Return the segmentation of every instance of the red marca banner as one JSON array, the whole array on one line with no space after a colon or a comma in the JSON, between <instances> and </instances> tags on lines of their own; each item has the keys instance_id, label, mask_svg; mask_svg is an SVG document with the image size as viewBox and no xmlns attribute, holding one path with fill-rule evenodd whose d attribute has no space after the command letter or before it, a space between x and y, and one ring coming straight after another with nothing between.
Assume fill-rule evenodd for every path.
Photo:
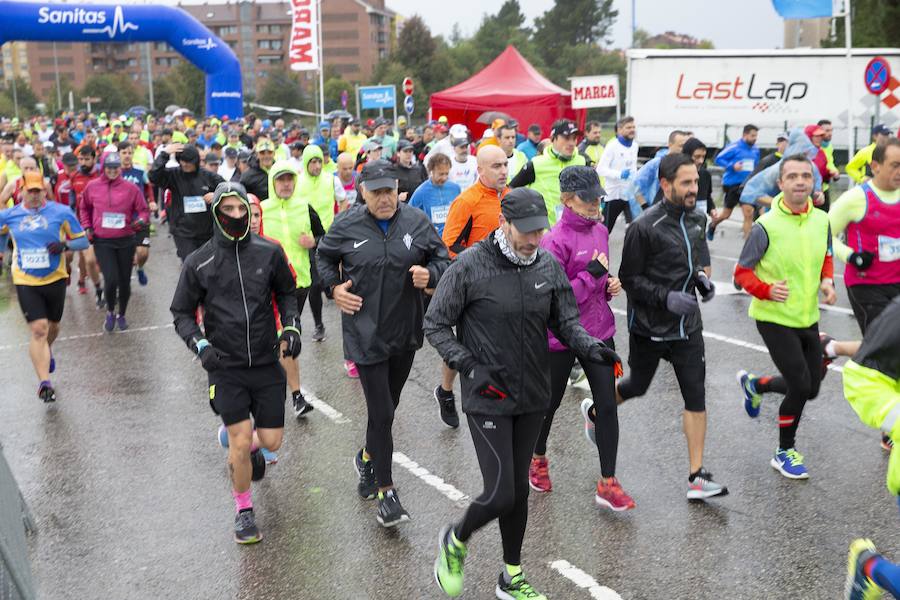
<instances>
[{"instance_id":1,"label":"red marca banner","mask_svg":"<svg viewBox=\"0 0 900 600\"><path fill-rule=\"evenodd\" d=\"M291 0L293 19L289 50L290 69L294 71L316 70L320 68L319 61L318 34L319 20L316 0Z\"/></svg>"},{"instance_id":2,"label":"red marca banner","mask_svg":"<svg viewBox=\"0 0 900 600\"><path fill-rule=\"evenodd\" d=\"M603 75L599 76L571 77L571 90L572 108L579 109L602 107L614 107L618 104L619 96L619 81L617 75Z\"/></svg>"}]
</instances>

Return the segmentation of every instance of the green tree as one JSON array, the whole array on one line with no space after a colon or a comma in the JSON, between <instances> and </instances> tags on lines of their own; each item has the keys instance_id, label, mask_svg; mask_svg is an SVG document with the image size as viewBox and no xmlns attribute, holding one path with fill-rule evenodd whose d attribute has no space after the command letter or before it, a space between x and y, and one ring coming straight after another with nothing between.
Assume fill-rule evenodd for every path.
<instances>
[{"instance_id":1,"label":"green tree","mask_svg":"<svg viewBox=\"0 0 900 600\"><path fill-rule=\"evenodd\" d=\"M287 108L301 109L308 101L301 88L300 79L298 74L285 68L278 70L272 70L268 72L267 79L258 99L259 103Z\"/></svg>"},{"instance_id":2,"label":"green tree","mask_svg":"<svg viewBox=\"0 0 900 600\"><path fill-rule=\"evenodd\" d=\"M64 109L68 110L69 106L69 91L73 92L74 103L76 109L83 105L80 101L81 96L80 91L76 89L70 77L60 75L60 94L62 101L62 106L59 106L57 99L57 92L55 84L49 89L44 99L49 114L55 114Z\"/></svg>"},{"instance_id":3,"label":"green tree","mask_svg":"<svg viewBox=\"0 0 900 600\"><path fill-rule=\"evenodd\" d=\"M617 10L613 9L613 0L555 0L554 6L535 20L534 40L548 66L552 68L558 68L557 59L564 48L582 44L597 45L607 41L618 14Z\"/></svg>"},{"instance_id":4,"label":"green tree","mask_svg":"<svg viewBox=\"0 0 900 600\"><path fill-rule=\"evenodd\" d=\"M342 108L340 101L342 92L346 90L348 95L348 102L346 110L353 114L356 112L356 101L354 89L354 85L339 76L334 76L324 81L325 99L325 108L326 112Z\"/></svg>"},{"instance_id":5,"label":"green tree","mask_svg":"<svg viewBox=\"0 0 900 600\"><path fill-rule=\"evenodd\" d=\"M900 39L900 3L888 0L855 0L852 4L852 47L876 48L895 47ZM830 47L845 47L845 17L835 17L833 21L835 36L823 42L823 46Z\"/></svg>"},{"instance_id":6,"label":"green tree","mask_svg":"<svg viewBox=\"0 0 900 600\"><path fill-rule=\"evenodd\" d=\"M518 0L506 0L499 10L495 15L485 15L479 28L473 36L471 42L479 55L479 69L489 63L500 54L509 45L515 46L520 53L530 60L534 59L539 60L539 56L531 39L531 31L524 27L526 18L521 10Z\"/></svg>"},{"instance_id":7,"label":"green tree","mask_svg":"<svg viewBox=\"0 0 900 600\"><path fill-rule=\"evenodd\" d=\"M413 70L420 77L430 70L432 61L437 47L437 42L433 37L430 30L419 15L414 15L404 23L398 38L398 59L406 66Z\"/></svg>"},{"instance_id":8,"label":"green tree","mask_svg":"<svg viewBox=\"0 0 900 600\"><path fill-rule=\"evenodd\" d=\"M176 92L170 80L165 77L159 77L153 80L154 102L155 109L161 112L169 105L177 104L176 97ZM148 89L147 105L149 108L149 91Z\"/></svg>"},{"instance_id":9,"label":"green tree","mask_svg":"<svg viewBox=\"0 0 900 600\"><path fill-rule=\"evenodd\" d=\"M206 77L202 71L186 60L182 60L162 78L167 86L174 92L174 102L170 103L189 109L197 116L203 115L205 111L205 93ZM166 104L156 101L157 109L165 109Z\"/></svg>"},{"instance_id":10,"label":"green tree","mask_svg":"<svg viewBox=\"0 0 900 600\"><path fill-rule=\"evenodd\" d=\"M18 75L15 79L15 99L18 103L20 115L25 115L33 113L35 109L35 105L40 101L32 89L28 81ZM13 88L12 81L6 84L4 92L9 98L13 102Z\"/></svg>"},{"instance_id":11,"label":"green tree","mask_svg":"<svg viewBox=\"0 0 900 600\"><path fill-rule=\"evenodd\" d=\"M126 74L98 74L89 78L80 93L79 97L98 97L102 99L95 107L100 110L121 112L141 101L141 94L133 82ZM65 97L62 102L66 103Z\"/></svg>"}]
</instances>

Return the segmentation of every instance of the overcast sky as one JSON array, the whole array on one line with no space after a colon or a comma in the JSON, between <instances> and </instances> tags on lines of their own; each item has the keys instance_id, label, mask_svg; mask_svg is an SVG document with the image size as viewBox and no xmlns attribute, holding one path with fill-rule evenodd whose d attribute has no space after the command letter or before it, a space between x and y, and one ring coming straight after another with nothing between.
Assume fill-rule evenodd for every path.
<instances>
[{"instance_id":1,"label":"overcast sky","mask_svg":"<svg viewBox=\"0 0 900 600\"><path fill-rule=\"evenodd\" d=\"M742 48L774 48L783 46L783 21L774 10L770 0L669 0L636 0L637 27L654 34L671 31L688 34L701 39L710 39L717 49ZM405 16L420 14L434 34L449 36L455 22L459 22L463 34L471 34L476 30L485 12L495 13L502 4L502 0L454 0L447 2L412 0L386 0L387 6ZM619 15L614 30L613 47L628 48L631 38L631 0L613 0ZM551 3L547 0L518 0L529 22L544 12Z\"/></svg>"}]
</instances>

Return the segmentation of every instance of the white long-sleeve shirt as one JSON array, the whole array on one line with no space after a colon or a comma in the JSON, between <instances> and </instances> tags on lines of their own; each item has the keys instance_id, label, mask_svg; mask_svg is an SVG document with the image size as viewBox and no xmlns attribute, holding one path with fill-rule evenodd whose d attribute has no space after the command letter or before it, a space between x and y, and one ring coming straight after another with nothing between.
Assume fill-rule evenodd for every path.
<instances>
[{"instance_id":1,"label":"white long-sleeve shirt","mask_svg":"<svg viewBox=\"0 0 900 600\"><path fill-rule=\"evenodd\" d=\"M609 141L600 157L596 169L599 176L605 179L604 188L607 193L607 198L611 200L620 199L625 199L629 181L621 178L623 171L630 170L630 179L635 176L637 169L638 145L635 140L629 148L621 144L615 137Z\"/></svg>"}]
</instances>

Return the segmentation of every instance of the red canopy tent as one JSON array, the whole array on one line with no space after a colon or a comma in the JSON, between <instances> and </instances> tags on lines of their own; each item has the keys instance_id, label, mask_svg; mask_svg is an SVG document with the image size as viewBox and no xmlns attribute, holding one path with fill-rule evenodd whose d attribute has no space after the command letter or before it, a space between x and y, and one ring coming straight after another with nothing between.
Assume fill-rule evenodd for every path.
<instances>
[{"instance_id":1,"label":"red canopy tent","mask_svg":"<svg viewBox=\"0 0 900 600\"><path fill-rule=\"evenodd\" d=\"M560 118L574 119L583 128L586 111L572 109L570 91L555 85L540 74L511 44L493 61L478 73L460 84L431 95L431 113L433 120L445 115L451 124L462 123L469 128L474 138L478 139L490 125L476 121L485 111L498 111L506 113L518 121L521 133L532 123L538 123L542 128L544 136L548 137L552 122Z\"/></svg>"}]
</instances>

